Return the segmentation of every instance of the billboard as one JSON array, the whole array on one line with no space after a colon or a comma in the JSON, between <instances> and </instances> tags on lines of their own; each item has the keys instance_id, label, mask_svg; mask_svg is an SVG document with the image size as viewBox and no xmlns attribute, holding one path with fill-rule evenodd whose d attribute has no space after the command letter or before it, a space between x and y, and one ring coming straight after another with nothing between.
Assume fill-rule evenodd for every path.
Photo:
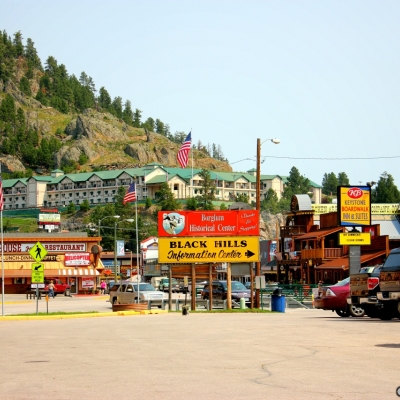
<instances>
[{"instance_id":1,"label":"billboard","mask_svg":"<svg viewBox=\"0 0 400 400\"><path fill-rule=\"evenodd\" d=\"M158 233L159 237L215 236L234 236L238 235L251 236L259 236L259 210L230 210L228 211L162 211L158 213Z\"/></svg>"},{"instance_id":2,"label":"billboard","mask_svg":"<svg viewBox=\"0 0 400 400\"><path fill-rule=\"evenodd\" d=\"M337 186L338 210L338 225L343 226L362 226L371 225L371 186Z\"/></svg>"},{"instance_id":3,"label":"billboard","mask_svg":"<svg viewBox=\"0 0 400 400\"><path fill-rule=\"evenodd\" d=\"M171 238L159 237L159 263L205 263L228 262L234 263L253 262L257 262L260 260L259 241L259 237L255 236L248 236L244 237L236 236L231 238L215 237L199 237Z\"/></svg>"}]
</instances>

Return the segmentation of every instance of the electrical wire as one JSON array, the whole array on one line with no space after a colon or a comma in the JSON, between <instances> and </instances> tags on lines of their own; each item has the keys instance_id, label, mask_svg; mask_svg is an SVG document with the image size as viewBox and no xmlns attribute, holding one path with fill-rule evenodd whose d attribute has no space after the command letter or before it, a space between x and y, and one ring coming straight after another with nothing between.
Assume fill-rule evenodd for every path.
<instances>
[{"instance_id":1,"label":"electrical wire","mask_svg":"<svg viewBox=\"0 0 400 400\"><path fill-rule=\"evenodd\" d=\"M299 157L279 156L261 156L264 160L260 161L262 162L267 158L280 159L304 160L351 160L349 161L356 160L368 160L387 159L391 159L400 158L400 156L389 156L367 157ZM247 158L233 162L228 163L231 164L236 164L236 163L248 160L251 161L256 161L256 159L250 158Z\"/></svg>"}]
</instances>

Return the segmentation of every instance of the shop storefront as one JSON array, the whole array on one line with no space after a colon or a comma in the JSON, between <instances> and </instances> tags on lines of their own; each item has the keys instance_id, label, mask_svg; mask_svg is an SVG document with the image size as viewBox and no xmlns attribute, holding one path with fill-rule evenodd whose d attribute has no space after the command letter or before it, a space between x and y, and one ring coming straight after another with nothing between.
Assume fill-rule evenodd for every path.
<instances>
[{"instance_id":1,"label":"shop storefront","mask_svg":"<svg viewBox=\"0 0 400 400\"><path fill-rule=\"evenodd\" d=\"M41 262L44 266L44 279L56 278L67 284L71 285L71 293L75 294L87 291L89 286L94 289L96 288L101 274L104 268L100 259L99 237L89 237L85 234L75 233L62 233L58 234L4 234L3 258L1 262L2 275L4 273L4 293L24 293L31 287L32 265L35 261L28 251L38 242L45 248L47 253Z\"/></svg>"}]
</instances>

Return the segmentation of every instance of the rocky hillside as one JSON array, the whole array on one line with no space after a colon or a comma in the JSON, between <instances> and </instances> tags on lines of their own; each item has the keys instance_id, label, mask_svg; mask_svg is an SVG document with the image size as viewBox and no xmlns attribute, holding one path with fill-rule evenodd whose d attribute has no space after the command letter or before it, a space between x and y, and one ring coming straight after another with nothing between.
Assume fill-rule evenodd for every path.
<instances>
[{"instance_id":1,"label":"rocky hillside","mask_svg":"<svg viewBox=\"0 0 400 400\"><path fill-rule=\"evenodd\" d=\"M100 167L104 169L126 168L134 166L142 166L151 162L157 162L168 167L178 167L176 156L180 145L171 141L162 135L127 125L124 121L107 112L93 109L88 109L78 114L64 114L51 107L45 106L33 98L39 88L35 79L31 81L32 96L27 96L18 89L18 82L11 80L5 84L0 80L0 103L8 93L14 100L16 108L21 108L24 112L27 126L38 131L39 139L55 137L60 141L60 149L53 155L54 159L53 168L61 168L66 165L75 165L78 170L89 171ZM195 168L205 168L211 170L228 171L232 170L228 163L209 157L203 152L194 150L193 163ZM0 158L3 168L3 172L24 172L26 168L32 168L31 165L24 164L18 155L1 154ZM40 171L44 174L49 171Z\"/></svg>"}]
</instances>

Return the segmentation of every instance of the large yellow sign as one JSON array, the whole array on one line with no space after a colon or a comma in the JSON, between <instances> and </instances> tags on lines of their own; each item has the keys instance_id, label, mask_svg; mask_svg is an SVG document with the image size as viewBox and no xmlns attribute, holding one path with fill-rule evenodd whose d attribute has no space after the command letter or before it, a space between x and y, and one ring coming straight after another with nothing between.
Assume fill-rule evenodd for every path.
<instances>
[{"instance_id":1,"label":"large yellow sign","mask_svg":"<svg viewBox=\"0 0 400 400\"><path fill-rule=\"evenodd\" d=\"M343 246L344 245L370 245L371 243L371 233L369 232L349 232L347 233L339 233L339 244Z\"/></svg>"},{"instance_id":2,"label":"large yellow sign","mask_svg":"<svg viewBox=\"0 0 400 400\"><path fill-rule=\"evenodd\" d=\"M339 225L344 226L363 226L371 224L371 188L363 186L358 187L354 186L340 186L338 189L338 209Z\"/></svg>"},{"instance_id":3,"label":"large yellow sign","mask_svg":"<svg viewBox=\"0 0 400 400\"><path fill-rule=\"evenodd\" d=\"M181 238L159 237L158 241L159 249L159 263L202 263L225 262L235 263L244 262L257 262L260 260L259 249L259 236L234 236L232 237L187 237Z\"/></svg>"}]
</instances>

